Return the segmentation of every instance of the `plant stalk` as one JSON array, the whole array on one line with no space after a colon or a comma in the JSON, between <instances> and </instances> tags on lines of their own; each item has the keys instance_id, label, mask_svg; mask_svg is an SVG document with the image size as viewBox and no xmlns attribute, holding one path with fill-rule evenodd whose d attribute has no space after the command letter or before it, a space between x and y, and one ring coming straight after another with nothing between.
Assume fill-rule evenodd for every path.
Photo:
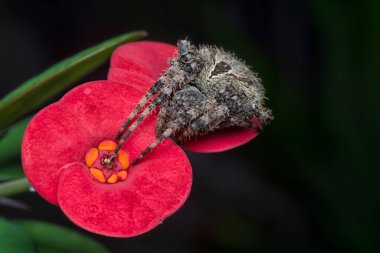
<instances>
[{"instance_id":1,"label":"plant stalk","mask_svg":"<svg viewBox=\"0 0 380 253\"><path fill-rule=\"evenodd\" d=\"M21 178L19 179L13 180L1 183L0 184L0 197L10 196L13 195L21 193L26 192L28 191L31 185L30 184L26 178Z\"/></svg>"}]
</instances>

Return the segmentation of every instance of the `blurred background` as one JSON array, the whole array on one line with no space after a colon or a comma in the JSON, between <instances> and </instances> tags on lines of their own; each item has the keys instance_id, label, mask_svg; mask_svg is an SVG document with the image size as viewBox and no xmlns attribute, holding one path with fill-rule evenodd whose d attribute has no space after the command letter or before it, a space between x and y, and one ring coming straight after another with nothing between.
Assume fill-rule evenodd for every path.
<instances>
[{"instance_id":1,"label":"blurred background","mask_svg":"<svg viewBox=\"0 0 380 253\"><path fill-rule=\"evenodd\" d=\"M257 139L240 148L219 154L202 154L188 153L194 172L194 183L190 197L182 209L154 230L135 238L119 239L97 236L77 228L61 212L34 193L21 194L13 198L30 206L30 211L0 205L0 216L7 218L31 218L55 223L71 228L96 239L113 252L358 252L380 252L380 210L378 181L380 177L379 154L379 137L380 13L380 1L328 0L304 1L300 0L204 1L87 1L14 1L0 2L0 98L24 81L64 58L106 39L129 31L143 29L149 31L148 39L173 43L178 39L187 37L196 43L215 44L234 52L258 72L267 91L268 103L276 118ZM109 65L105 65L82 81L105 79Z\"/></svg>"}]
</instances>

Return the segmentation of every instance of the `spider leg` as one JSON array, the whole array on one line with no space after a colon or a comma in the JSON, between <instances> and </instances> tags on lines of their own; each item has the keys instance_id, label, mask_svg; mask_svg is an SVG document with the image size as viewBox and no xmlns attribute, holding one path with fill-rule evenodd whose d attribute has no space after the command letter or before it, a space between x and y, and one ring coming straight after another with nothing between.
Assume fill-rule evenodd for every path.
<instances>
[{"instance_id":1,"label":"spider leg","mask_svg":"<svg viewBox=\"0 0 380 253\"><path fill-rule=\"evenodd\" d=\"M214 99L208 97L195 86L188 86L175 92L166 108L161 108L160 114L160 118L164 119L162 125L157 125L162 129L174 129L177 134L176 139L179 138L181 139L189 137L202 135L219 128L222 122L224 122L229 115L230 111L226 105L219 103Z\"/></svg>"},{"instance_id":2,"label":"spider leg","mask_svg":"<svg viewBox=\"0 0 380 253\"><path fill-rule=\"evenodd\" d=\"M177 77L177 79L183 79L181 80L173 81L177 83L184 82L192 82L196 77L201 70L203 66L202 60L198 58L194 59L194 53L195 47L191 45L189 41L185 40L178 41L178 48L179 54L178 58L174 58L170 60L170 65L171 65L164 75L162 75L139 102L138 104L125 122L120 129L116 137L116 140L119 140L130 122L134 119L141 110L149 101L153 96L169 83L172 78L177 75L178 76L181 71L183 76L184 75L188 76L188 78L181 77Z\"/></svg>"},{"instance_id":3,"label":"spider leg","mask_svg":"<svg viewBox=\"0 0 380 253\"><path fill-rule=\"evenodd\" d=\"M191 45L189 41L183 40L178 43L178 51L179 55L177 59L171 60L169 69L160 78L142 99L123 125L115 139L119 141L114 154L117 157L117 153L123 144L143 120L154 110L157 105L160 105L164 109L170 101L169 99L175 90L180 89L190 83L193 83L204 66L204 61L196 52L197 49ZM166 127L158 126L158 129L166 129L163 133L156 134L161 136L157 138L158 143L156 144L152 143L153 147L149 149L146 153L156 146L161 141L173 132L169 133L168 129L178 129L175 127ZM123 133L129 124L149 101L152 96L158 92L159 93L148 106L139 116L124 134Z\"/></svg>"},{"instance_id":4,"label":"spider leg","mask_svg":"<svg viewBox=\"0 0 380 253\"><path fill-rule=\"evenodd\" d=\"M188 86L175 92L166 106L162 106L160 111L159 118L162 118L157 127L164 131L157 131L157 137L131 164L135 164L165 139L175 132L179 132L181 137L184 138L205 134L218 128L220 124L228 115L228 108L224 105L217 103L215 99L210 99L193 86ZM140 120L138 118L127 132L134 129L134 125ZM143 112L139 118L145 113Z\"/></svg>"},{"instance_id":5,"label":"spider leg","mask_svg":"<svg viewBox=\"0 0 380 253\"><path fill-rule=\"evenodd\" d=\"M140 160L147 154L152 150L166 138L170 136L173 132L173 130L169 128L169 129L166 130L157 138L135 159L130 163L133 165L135 164Z\"/></svg>"},{"instance_id":6,"label":"spider leg","mask_svg":"<svg viewBox=\"0 0 380 253\"><path fill-rule=\"evenodd\" d=\"M152 102L139 116L136 120L123 135L119 139L118 144L115 150L116 155L117 153L123 144L129 137L132 133L145 118L154 110L157 105L162 103L163 101L168 99L176 85L176 83L170 83L170 84L162 89L162 90Z\"/></svg>"},{"instance_id":7,"label":"spider leg","mask_svg":"<svg viewBox=\"0 0 380 253\"><path fill-rule=\"evenodd\" d=\"M204 135L215 130L220 129L221 123L228 117L229 109L224 105L215 103L211 100L207 100L200 109L198 117L194 119L184 128L182 130L180 134L176 139L180 142L184 141L191 138L191 137Z\"/></svg>"},{"instance_id":8,"label":"spider leg","mask_svg":"<svg viewBox=\"0 0 380 253\"><path fill-rule=\"evenodd\" d=\"M122 135L122 134L130 122L133 120L143 107L143 106L147 104L151 97L153 97L161 88L164 84L164 82L160 79L155 82L155 83L148 91L144 96L139 102L133 111L125 122L120 129L119 132L116 137L116 140L119 140Z\"/></svg>"},{"instance_id":9,"label":"spider leg","mask_svg":"<svg viewBox=\"0 0 380 253\"><path fill-rule=\"evenodd\" d=\"M153 149L165 139L178 130L180 130L191 122L191 120L196 118L204 110L199 109L206 100L207 102L207 97L203 94L196 88L192 86L187 86L182 89L175 91L168 104L161 106L159 114L159 119L156 133L157 137L132 163L132 165L136 163Z\"/></svg>"}]
</instances>

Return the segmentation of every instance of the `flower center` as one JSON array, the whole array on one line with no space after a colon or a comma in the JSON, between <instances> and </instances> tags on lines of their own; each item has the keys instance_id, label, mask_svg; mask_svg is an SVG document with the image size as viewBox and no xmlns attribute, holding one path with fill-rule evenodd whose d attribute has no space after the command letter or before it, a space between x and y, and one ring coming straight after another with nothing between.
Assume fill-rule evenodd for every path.
<instances>
[{"instance_id":1,"label":"flower center","mask_svg":"<svg viewBox=\"0 0 380 253\"><path fill-rule=\"evenodd\" d=\"M115 162L115 158L112 154L108 154L104 153L100 161L101 165L106 168L109 169L114 169L112 168L117 167L117 163Z\"/></svg>"},{"instance_id":2,"label":"flower center","mask_svg":"<svg viewBox=\"0 0 380 253\"><path fill-rule=\"evenodd\" d=\"M117 182L124 181L128 176L127 170L129 166L129 155L125 151L120 149L116 155L115 151L117 145L116 142L110 140L106 140L101 142L97 148L93 147L86 153L85 158L85 163L88 168L90 173L95 180L101 183L113 184Z\"/></svg>"}]
</instances>

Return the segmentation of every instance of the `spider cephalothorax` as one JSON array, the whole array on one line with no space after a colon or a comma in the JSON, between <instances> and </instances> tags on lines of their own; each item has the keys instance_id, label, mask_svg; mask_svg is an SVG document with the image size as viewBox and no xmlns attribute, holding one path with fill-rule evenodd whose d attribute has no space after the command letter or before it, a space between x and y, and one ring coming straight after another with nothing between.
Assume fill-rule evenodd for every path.
<instances>
[{"instance_id":1,"label":"spider cephalothorax","mask_svg":"<svg viewBox=\"0 0 380 253\"><path fill-rule=\"evenodd\" d=\"M270 110L265 107L264 89L255 73L234 55L214 46L204 46L196 47L186 40L179 40L178 45L178 57L170 60L170 67L156 82L145 95L128 118L116 138L118 142L117 152L123 143L143 120L159 105L158 121L155 141L131 163L135 163L167 137L173 134L178 141L182 141L197 136L203 135L215 130L234 126L241 127L250 127L257 128L252 123L253 118L258 119L262 125L267 124L272 118ZM138 118L126 129L131 122L140 112Z\"/></svg>"}]
</instances>

